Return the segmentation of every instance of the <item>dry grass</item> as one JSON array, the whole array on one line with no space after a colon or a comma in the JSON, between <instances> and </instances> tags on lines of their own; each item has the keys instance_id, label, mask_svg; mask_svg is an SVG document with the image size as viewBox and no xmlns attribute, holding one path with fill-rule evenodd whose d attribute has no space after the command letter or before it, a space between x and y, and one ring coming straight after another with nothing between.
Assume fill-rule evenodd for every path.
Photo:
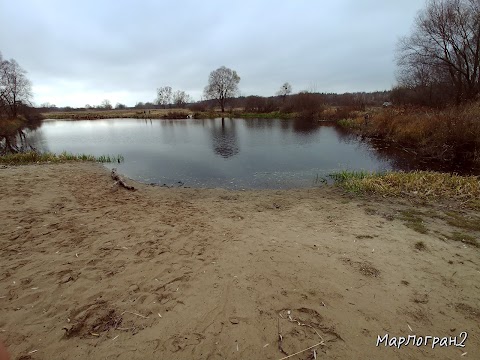
<instances>
[{"instance_id":1,"label":"dry grass","mask_svg":"<svg viewBox=\"0 0 480 360\"><path fill-rule=\"evenodd\" d=\"M149 110L137 109L123 109L121 110L84 110L64 112L52 112L44 113L43 116L47 119L63 119L86 120L100 119L123 118L131 118L166 119L164 118L173 119L184 119L193 112L186 109L153 109Z\"/></svg>"},{"instance_id":2,"label":"dry grass","mask_svg":"<svg viewBox=\"0 0 480 360\"><path fill-rule=\"evenodd\" d=\"M427 248L424 242L423 241L419 241L417 242L416 242L414 246L415 248L416 249L420 251L424 251L428 249ZM416 302L418 302L417 300Z\"/></svg>"},{"instance_id":3,"label":"dry grass","mask_svg":"<svg viewBox=\"0 0 480 360\"><path fill-rule=\"evenodd\" d=\"M461 176L453 174L423 171L416 171L412 172L389 172L382 174L351 173L351 176L347 176L343 173L340 181L336 177L337 183L349 190L368 192L391 196L408 196L425 199L429 198L458 200L462 202L475 204L476 200L480 197L480 180L478 176Z\"/></svg>"},{"instance_id":4,"label":"dry grass","mask_svg":"<svg viewBox=\"0 0 480 360\"><path fill-rule=\"evenodd\" d=\"M348 191L359 194L364 193L377 194L382 196L401 197L409 197L416 200L420 200L424 201L429 200L452 201L462 206L477 210L480 210L480 177L476 176L462 176L454 174L425 171L403 172L389 172L380 174L361 172L352 172L344 171L342 172L329 175L334 179L335 183ZM448 220L449 225L451 225L472 230L480 230L480 226L477 218L464 218L457 215L451 216ZM419 221L408 221L412 226ZM424 232L418 226L418 232Z\"/></svg>"},{"instance_id":5,"label":"dry grass","mask_svg":"<svg viewBox=\"0 0 480 360\"><path fill-rule=\"evenodd\" d=\"M434 159L445 161L466 161L480 164L480 102L459 107L454 107L443 110L436 110L420 108L395 108L383 109L372 114L366 125L363 116L358 116L346 123L347 127L356 128L365 136L380 138L394 142L401 146L410 148L420 155Z\"/></svg>"}]
</instances>

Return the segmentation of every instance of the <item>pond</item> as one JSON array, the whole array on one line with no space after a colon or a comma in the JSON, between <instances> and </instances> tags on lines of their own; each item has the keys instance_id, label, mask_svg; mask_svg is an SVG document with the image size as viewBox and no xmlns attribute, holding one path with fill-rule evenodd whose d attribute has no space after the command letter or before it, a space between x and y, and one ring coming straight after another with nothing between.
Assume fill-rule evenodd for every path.
<instances>
[{"instance_id":1,"label":"pond","mask_svg":"<svg viewBox=\"0 0 480 360\"><path fill-rule=\"evenodd\" d=\"M333 172L346 169L351 170L381 171L385 170L418 168L418 164L412 164L410 154L359 140L332 124L278 119L218 119L159 120L129 119L90 120L80 121L56 120L44 121L40 127L27 133L27 141L37 150L59 153L63 151L96 155L122 155L125 161L120 164L106 164L108 168L117 167L119 172L130 178L146 183L159 185L239 189L284 188L311 187L319 184Z\"/></svg>"}]
</instances>

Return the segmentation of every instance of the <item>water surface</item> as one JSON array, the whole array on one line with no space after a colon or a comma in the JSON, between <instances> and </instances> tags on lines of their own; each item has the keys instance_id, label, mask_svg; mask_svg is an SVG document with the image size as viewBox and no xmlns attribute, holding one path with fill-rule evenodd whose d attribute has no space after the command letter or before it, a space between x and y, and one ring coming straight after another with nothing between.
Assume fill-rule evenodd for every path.
<instances>
[{"instance_id":1,"label":"water surface","mask_svg":"<svg viewBox=\"0 0 480 360\"><path fill-rule=\"evenodd\" d=\"M38 150L59 153L63 151L97 155L124 155L124 163L105 166L118 168L119 172L130 178L147 183L201 187L242 188L283 188L306 187L318 184L320 179L335 171L346 169L353 170L382 171L399 167L397 159L381 153L371 145L350 136L335 126L301 121L273 119L218 119L198 120L166 120L118 119L77 121L59 120L45 121L40 128L29 133L28 140Z\"/></svg>"}]
</instances>

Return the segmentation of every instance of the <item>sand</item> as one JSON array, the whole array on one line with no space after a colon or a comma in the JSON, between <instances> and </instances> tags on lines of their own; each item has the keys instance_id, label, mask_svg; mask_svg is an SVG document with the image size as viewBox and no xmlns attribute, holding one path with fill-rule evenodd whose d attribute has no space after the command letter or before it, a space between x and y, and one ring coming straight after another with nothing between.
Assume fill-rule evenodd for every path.
<instances>
[{"instance_id":1,"label":"sand","mask_svg":"<svg viewBox=\"0 0 480 360\"><path fill-rule=\"evenodd\" d=\"M453 209L439 204L415 204L402 200L349 196L332 187L295 190L232 191L217 189L162 188L126 181L138 188L134 192L115 187L108 171L99 164L34 165L0 168L0 336L14 359L277 359L322 343L292 359L439 359L478 358L480 351L480 249L462 242L446 239L445 235L459 230L448 225L440 216ZM464 347L409 346L395 347L376 346L378 336L458 336L463 330L469 333ZM412 209L422 213L428 233L422 234L409 227L399 214ZM466 211L465 216L479 216Z\"/></svg>"}]
</instances>

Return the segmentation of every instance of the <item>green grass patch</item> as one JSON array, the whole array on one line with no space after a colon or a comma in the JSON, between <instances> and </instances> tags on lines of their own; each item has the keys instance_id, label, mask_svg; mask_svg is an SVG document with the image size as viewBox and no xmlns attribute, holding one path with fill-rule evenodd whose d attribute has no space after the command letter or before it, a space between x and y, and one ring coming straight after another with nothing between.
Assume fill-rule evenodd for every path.
<instances>
[{"instance_id":1,"label":"green grass patch","mask_svg":"<svg viewBox=\"0 0 480 360\"><path fill-rule=\"evenodd\" d=\"M340 183L342 184L348 181L353 180L359 180L363 179L368 176L374 175L370 173L365 171L355 171L341 170L343 171L333 173L329 175L336 183Z\"/></svg>"},{"instance_id":2,"label":"green grass patch","mask_svg":"<svg viewBox=\"0 0 480 360\"><path fill-rule=\"evenodd\" d=\"M454 232L450 235L446 236L450 240L462 242L478 248L480 245L476 239L476 238L470 235L464 233L458 232Z\"/></svg>"},{"instance_id":3,"label":"green grass patch","mask_svg":"<svg viewBox=\"0 0 480 360\"><path fill-rule=\"evenodd\" d=\"M422 213L415 210L402 210L401 213L400 219L403 221L405 225L413 230L422 234L427 234L428 230L425 225L423 220L420 216L422 215Z\"/></svg>"},{"instance_id":4,"label":"green grass patch","mask_svg":"<svg viewBox=\"0 0 480 360\"><path fill-rule=\"evenodd\" d=\"M458 228L461 228L476 231L480 231L480 219L478 218L473 219L469 218L467 218L457 213L451 212L447 212L448 217L446 221L449 225L454 226Z\"/></svg>"},{"instance_id":5,"label":"green grass patch","mask_svg":"<svg viewBox=\"0 0 480 360\"><path fill-rule=\"evenodd\" d=\"M423 215L424 215L424 213L420 211L413 209L406 209L408 210L403 210L400 212L402 216L402 218L408 220L417 219Z\"/></svg>"},{"instance_id":6,"label":"green grass patch","mask_svg":"<svg viewBox=\"0 0 480 360\"><path fill-rule=\"evenodd\" d=\"M426 234L428 231L421 216L424 214L416 210L410 209L408 210L404 210L400 212L401 214L400 219L404 222L405 226L406 226L417 232L424 234Z\"/></svg>"},{"instance_id":7,"label":"green grass patch","mask_svg":"<svg viewBox=\"0 0 480 360\"><path fill-rule=\"evenodd\" d=\"M97 157L86 154L75 154L64 152L57 154L48 152L42 153L31 151L22 153L8 154L0 157L0 163L10 165L17 165L37 163L52 163L75 162L83 161L107 163L117 162L120 163L124 161L124 157L121 155L112 156L108 155L104 155Z\"/></svg>"},{"instance_id":8,"label":"green grass patch","mask_svg":"<svg viewBox=\"0 0 480 360\"><path fill-rule=\"evenodd\" d=\"M329 173L329 177L333 179L335 184L339 185L343 188L349 191L357 193L362 191L363 189L361 181L365 178L373 176L379 176L365 171L353 171L344 170L330 174Z\"/></svg>"},{"instance_id":9,"label":"green grass patch","mask_svg":"<svg viewBox=\"0 0 480 360\"><path fill-rule=\"evenodd\" d=\"M359 128L358 122L353 119L349 118L345 118L347 119L342 119L338 121L337 122L338 125L344 128L349 129L354 129Z\"/></svg>"}]
</instances>

